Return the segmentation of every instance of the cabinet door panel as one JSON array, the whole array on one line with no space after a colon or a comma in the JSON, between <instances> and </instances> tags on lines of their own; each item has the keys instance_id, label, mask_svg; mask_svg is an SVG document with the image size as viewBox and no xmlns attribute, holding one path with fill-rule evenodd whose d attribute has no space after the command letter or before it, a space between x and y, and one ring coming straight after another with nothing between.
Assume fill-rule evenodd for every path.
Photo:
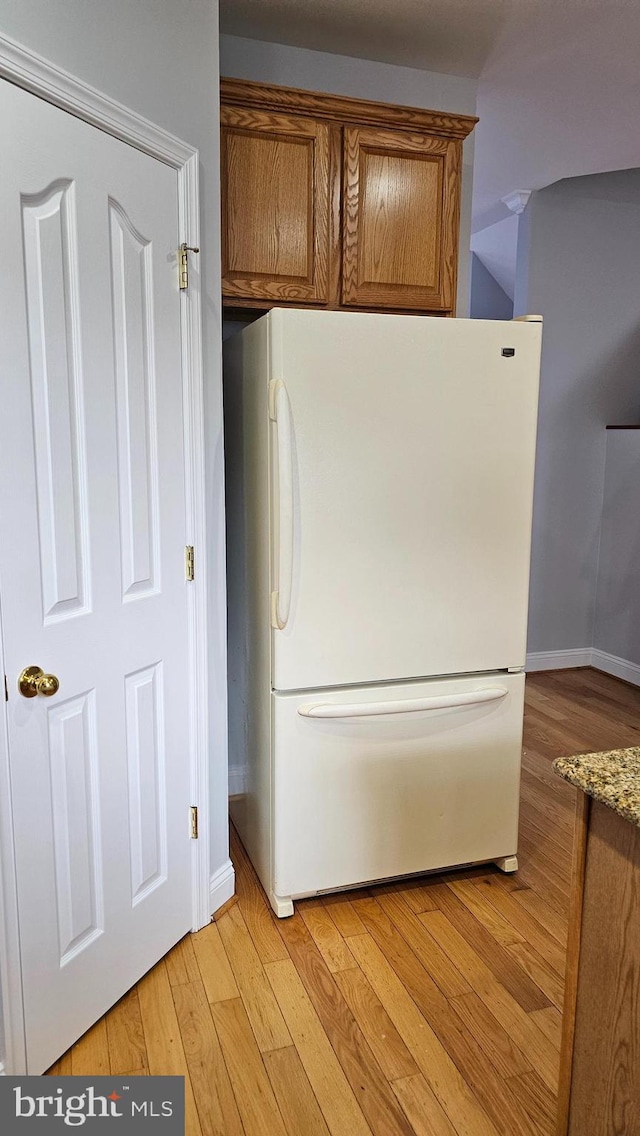
<instances>
[{"instance_id":1,"label":"cabinet door panel","mask_svg":"<svg viewBox=\"0 0 640 1136\"><path fill-rule=\"evenodd\" d=\"M345 128L344 136L343 305L438 311L453 311L455 302L457 236L459 213L460 142L426 135L373 129Z\"/></svg>"},{"instance_id":2,"label":"cabinet door panel","mask_svg":"<svg viewBox=\"0 0 640 1136\"><path fill-rule=\"evenodd\" d=\"M238 108L222 108L223 296L255 299L322 302L327 298L328 225L329 217L329 128L308 118L266 113Z\"/></svg>"}]
</instances>

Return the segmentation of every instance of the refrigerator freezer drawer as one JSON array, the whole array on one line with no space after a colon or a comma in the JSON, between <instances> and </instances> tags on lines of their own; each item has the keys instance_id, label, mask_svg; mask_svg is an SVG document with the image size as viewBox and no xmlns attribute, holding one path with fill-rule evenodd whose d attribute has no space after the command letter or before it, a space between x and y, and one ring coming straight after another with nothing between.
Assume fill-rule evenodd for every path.
<instances>
[{"instance_id":1,"label":"refrigerator freezer drawer","mask_svg":"<svg viewBox=\"0 0 640 1136\"><path fill-rule=\"evenodd\" d=\"M273 695L273 889L278 896L295 897L370 881L514 855L517 849L518 812L524 685L524 674L497 674L362 688Z\"/></svg>"}]
</instances>

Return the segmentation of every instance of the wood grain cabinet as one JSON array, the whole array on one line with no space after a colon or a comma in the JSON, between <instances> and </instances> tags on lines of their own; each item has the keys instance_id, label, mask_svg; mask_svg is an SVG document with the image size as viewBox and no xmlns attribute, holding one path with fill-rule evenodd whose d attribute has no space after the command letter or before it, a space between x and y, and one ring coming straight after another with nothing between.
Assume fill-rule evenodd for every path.
<instances>
[{"instance_id":1,"label":"wood grain cabinet","mask_svg":"<svg viewBox=\"0 0 640 1136\"><path fill-rule=\"evenodd\" d=\"M605 805L579 792L574 850L573 878L567 961L556 1136L640 1136L640 828Z\"/></svg>"},{"instance_id":2,"label":"wood grain cabinet","mask_svg":"<svg viewBox=\"0 0 640 1136\"><path fill-rule=\"evenodd\" d=\"M224 222L223 261L224 295L271 301L297 301L326 303L329 218L329 128L324 124L302 116L264 113L253 109L222 108L222 203Z\"/></svg>"},{"instance_id":3,"label":"wood grain cabinet","mask_svg":"<svg viewBox=\"0 0 640 1136\"><path fill-rule=\"evenodd\" d=\"M282 304L455 314L462 140L475 125L475 118L369 102L224 78L221 82L223 297L226 306L264 308Z\"/></svg>"},{"instance_id":4,"label":"wood grain cabinet","mask_svg":"<svg viewBox=\"0 0 640 1136\"><path fill-rule=\"evenodd\" d=\"M344 171L342 301L344 305L390 308L454 311L455 291L459 217L459 175L458 144L450 140L419 134L373 129L348 128L344 132Z\"/></svg>"}]
</instances>

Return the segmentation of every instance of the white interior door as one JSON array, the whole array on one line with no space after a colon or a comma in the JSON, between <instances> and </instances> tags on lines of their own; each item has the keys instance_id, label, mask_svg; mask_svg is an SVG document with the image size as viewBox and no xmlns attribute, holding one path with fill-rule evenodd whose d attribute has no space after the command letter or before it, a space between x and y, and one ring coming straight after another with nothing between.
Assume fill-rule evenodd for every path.
<instances>
[{"instance_id":1,"label":"white interior door","mask_svg":"<svg viewBox=\"0 0 640 1136\"><path fill-rule=\"evenodd\" d=\"M43 1071L189 929L191 921L187 601L184 569L185 503L179 295L175 255L179 238L176 171L5 81L0 84L0 146L4 161L0 192L5 270L0 283L0 350L3 398L0 419L0 577L17 884L29 1072ZM30 664L58 677L59 691L26 699L18 690L18 675Z\"/></svg>"},{"instance_id":2,"label":"white interior door","mask_svg":"<svg viewBox=\"0 0 640 1136\"><path fill-rule=\"evenodd\" d=\"M525 659L530 540L541 327L537 324L325 312L274 311L270 314L274 476L274 576L273 687L286 690L523 667Z\"/></svg>"}]
</instances>

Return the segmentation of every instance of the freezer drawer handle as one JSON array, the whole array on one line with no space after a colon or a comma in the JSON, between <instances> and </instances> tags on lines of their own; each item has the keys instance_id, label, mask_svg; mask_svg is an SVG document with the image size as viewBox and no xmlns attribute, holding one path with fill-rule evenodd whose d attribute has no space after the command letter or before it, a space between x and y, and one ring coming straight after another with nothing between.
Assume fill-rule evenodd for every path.
<instances>
[{"instance_id":1,"label":"freezer drawer handle","mask_svg":"<svg viewBox=\"0 0 640 1136\"><path fill-rule=\"evenodd\" d=\"M277 580L278 590L271 593L271 623L274 628L281 630L285 628L289 617L292 589L294 526L292 436L292 428L290 406L285 384L280 380L270 383L271 416L276 425L278 469L277 504L278 525L277 544L275 559L278 575Z\"/></svg>"},{"instance_id":2,"label":"freezer drawer handle","mask_svg":"<svg viewBox=\"0 0 640 1136\"><path fill-rule=\"evenodd\" d=\"M298 707L298 714L305 717L320 718L348 718L407 713L464 706L500 700L509 693L505 687L491 687L478 690L452 694L419 698L365 703L343 704L306 704Z\"/></svg>"}]
</instances>

